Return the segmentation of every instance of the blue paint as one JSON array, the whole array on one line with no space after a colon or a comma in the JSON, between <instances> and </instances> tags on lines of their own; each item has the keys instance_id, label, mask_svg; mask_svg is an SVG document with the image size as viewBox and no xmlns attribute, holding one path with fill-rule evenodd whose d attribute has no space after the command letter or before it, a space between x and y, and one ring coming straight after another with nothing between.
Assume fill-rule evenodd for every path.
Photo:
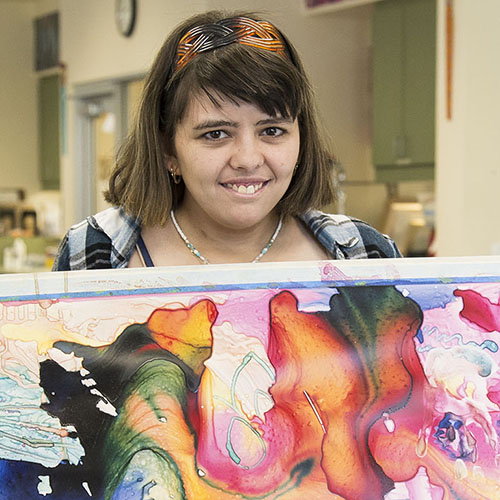
<instances>
[{"instance_id":1,"label":"blue paint","mask_svg":"<svg viewBox=\"0 0 500 500\"><path fill-rule=\"evenodd\" d=\"M447 412L439 423L434 436L441 449L446 452L449 457L453 459L463 459L471 462L477 451L475 444L467 439L467 430L461 418L451 412Z\"/></svg>"},{"instance_id":2,"label":"blue paint","mask_svg":"<svg viewBox=\"0 0 500 500\"><path fill-rule=\"evenodd\" d=\"M433 286L425 285L427 286L415 285L404 286L398 283L395 287L401 292L406 289L409 293L408 297L417 302L422 310L426 310L440 308L445 308L448 304L457 300L453 293L456 289L456 284L459 280L454 280L454 284L447 285L436 282Z\"/></svg>"},{"instance_id":3,"label":"blue paint","mask_svg":"<svg viewBox=\"0 0 500 500\"><path fill-rule=\"evenodd\" d=\"M424 338L422 330L421 331L420 327L416 335L415 336L421 345L424 341Z\"/></svg>"},{"instance_id":4,"label":"blue paint","mask_svg":"<svg viewBox=\"0 0 500 500\"><path fill-rule=\"evenodd\" d=\"M500 278L496 276L479 276L475 277L423 278L383 279L378 278L361 280L357 279L334 281L315 281L279 282L241 283L193 285L167 287L123 289L101 291L70 292L43 294L12 295L0 296L0 301L4 302L27 301L37 301L45 299L55 300L79 298L127 296L155 294L163 294L228 291L271 289L282 290L304 289L330 287L377 286L396 286L397 290L407 289L414 294L418 294L417 288L412 287L418 285L439 285L435 290L439 290L444 287L452 291L457 284L467 284L500 282ZM442 293L438 292L434 297L429 295L422 286L422 308L437 307L439 303L443 308L449 301L450 292ZM420 299L418 295L411 296L414 300L420 304Z\"/></svg>"},{"instance_id":5,"label":"blue paint","mask_svg":"<svg viewBox=\"0 0 500 500\"><path fill-rule=\"evenodd\" d=\"M32 500L89 500L89 496L80 484L86 480L82 473L82 467L78 466L74 466L62 463L57 468L46 468L42 465L23 461L0 460L0 500L7 500L21 499ZM53 492L49 495L43 496L38 493L38 486L40 482L38 476L50 476L50 484Z\"/></svg>"},{"instance_id":6,"label":"blue paint","mask_svg":"<svg viewBox=\"0 0 500 500\"><path fill-rule=\"evenodd\" d=\"M498 351L498 344L492 340L486 339L488 340L483 341L481 345L479 346L483 349L486 349L494 353ZM469 341L468 344L470 343Z\"/></svg>"},{"instance_id":7,"label":"blue paint","mask_svg":"<svg viewBox=\"0 0 500 500\"><path fill-rule=\"evenodd\" d=\"M497 343L490 339L486 339L480 344L474 341L464 342L462 333L446 334L440 334L438 327L435 326L429 329L424 328L422 332L420 330L416 336L422 345L426 336L431 337L433 335L436 341L442 344L450 344L454 343L459 346L469 346L474 348L478 348L482 350L487 350L493 353L497 352L499 348ZM435 347L429 346L416 348L418 352L426 352L431 350ZM472 362L469 358L468 360Z\"/></svg>"}]
</instances>

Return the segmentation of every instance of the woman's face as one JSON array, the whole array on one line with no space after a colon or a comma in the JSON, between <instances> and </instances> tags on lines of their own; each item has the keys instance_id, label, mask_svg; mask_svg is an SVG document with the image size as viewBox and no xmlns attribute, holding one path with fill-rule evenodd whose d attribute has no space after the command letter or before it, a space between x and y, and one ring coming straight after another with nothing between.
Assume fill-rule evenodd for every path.
<instances>
[{"instance_id":1,"label":"woman's face","mask_svg":"<svg viewBox=\"0 0 500 500\"><path fill-rule=\"evenodd\" d=\"M167 167L181 175L185 184L185 192L181 207L184 212L196 217L199 223L215 223L226 228L238 229L249 228L266 219L286 192L291 180L298 157L300 143L298 121L278 116L270 116L254 105L242 102L221 101L220 107L215 106L206 95L192 98L184 117L177 127L174 139L176 155L168 158Z\"/></svg>"}]
</instances>

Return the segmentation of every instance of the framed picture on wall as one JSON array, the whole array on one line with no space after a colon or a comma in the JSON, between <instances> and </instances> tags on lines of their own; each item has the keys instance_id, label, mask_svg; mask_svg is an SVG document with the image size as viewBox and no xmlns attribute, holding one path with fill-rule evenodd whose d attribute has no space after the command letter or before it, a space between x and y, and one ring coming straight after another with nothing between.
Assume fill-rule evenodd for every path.
<instances>
[{"instance_id":1,"label":"framed picture on wall","mask_svg":"<svg viewBox=\"0 0 500 500\"><path fill-rule=\"evenodd\" d=\"M54 12L49 14L39 17L34 20L35 49L34 60L35 71L40 71L59 66L59 12Z\"/></svg>"},{"instance_id":2,"label":"framed picture on wall","mask_svg":"<svg viewBox=\"0 0 500 500\"><path fill-rule=\"evenodd\" d=\"M340 10L357 6L366 4L373 3L381 0L303 0L305 13L309 14L313 14L329 12Z\"/></svg>"}]
</instances>

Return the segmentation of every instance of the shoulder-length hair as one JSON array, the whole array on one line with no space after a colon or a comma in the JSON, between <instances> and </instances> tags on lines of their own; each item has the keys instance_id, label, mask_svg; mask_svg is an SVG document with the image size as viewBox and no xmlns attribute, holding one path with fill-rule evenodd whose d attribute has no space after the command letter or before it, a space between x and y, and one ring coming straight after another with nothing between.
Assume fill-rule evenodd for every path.
<instances>
[{"instance_id":1,"label":"shoulder-length hair","mask_svg":"<svg viewBox=\"0 0 500 500\"><path fill-rule=\"evenodd\" d=\"M309 209L322 207L334 200L331 166L332 161L320 134L310 85L296 50L283 34L279 32L287 52L286 56L251 46L235 43L198 54L183 67L176 71L177 53L179 41L192 28L235 17L244 17L259 20L256 16L242 13L228 15L222 11L212 11L189 18L177 27L166 40L156 57L147 77L134 127L120 149L105 197L108 202L122 207L129 213L139 217L145 225L165 224L171 207L175 209L182 200L184 185L174 183L166 167L166 156L175 155L174 140L176 128L184 116L192 96L205 93L216 105L226 99L254 104L270 116L278 114L286 118L297 118L300 132L300 148L297 168L286 193L276 206L281 215L298 215Z\"/></svg>"}]
</instances>

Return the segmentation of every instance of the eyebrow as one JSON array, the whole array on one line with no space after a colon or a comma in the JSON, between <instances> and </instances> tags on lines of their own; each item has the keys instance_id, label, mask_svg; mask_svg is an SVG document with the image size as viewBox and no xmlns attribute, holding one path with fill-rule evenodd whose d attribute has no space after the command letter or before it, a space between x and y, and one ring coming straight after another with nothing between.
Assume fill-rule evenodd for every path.
<instances>
[{"instance_id":1,"label":"eyebrow","mask_svg":"<svg viewBox=\"0 0 500 500\"><path fill-rule=\"evenodd\" d=\"M200 123L193 127L194 130L200 130L209 128L230 127L237 127L237 123L224 120L207 120Z\"/></svg>"},{"instance_id":2,"label":"eyebrow","mask_svg":"<svg viewBox=\"0 0 500 500\"><path fill-rule=\"evenodd\" d=\"M239 123L225 120L207 120L200 123L193 127L194 130L202 130L210 128L230 127L237 128ZM256 123L257 126L273 124L288 123L293 123L294 120L291 118L275 117L271 117L260 120Z\"/></svg>"}]
</instances>

